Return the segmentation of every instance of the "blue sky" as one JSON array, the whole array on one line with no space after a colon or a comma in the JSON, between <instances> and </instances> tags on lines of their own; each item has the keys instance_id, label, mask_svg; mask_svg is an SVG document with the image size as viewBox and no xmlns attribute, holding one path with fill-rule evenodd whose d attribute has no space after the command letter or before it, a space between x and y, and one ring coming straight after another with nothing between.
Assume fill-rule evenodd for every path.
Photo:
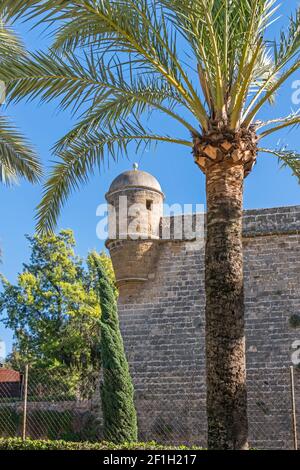
<instances>
[{"instance_id":1,"label":"blue sky","mask_svg":"<svg viewBox=\"0 0 300 470\"><path fill-rule=\"evenodd\" d=\"M132 163L140 160L140 168L151 173L157 177L166 195L166 203L186 203L201 204L205 203L205 182L204 177L195 165L188 148L163 144L141 156L133 154L128 159L124 158L104 169L101 175L96 175L81 191L70 198L60 217L58 228L72 228L75 233L78 254L85 256L88 251L95 248L99 250L103 248L103 243L96 238L96 227L98 220L96 216L96 207L105 201L104 196L111 182L119 173L132 167ZM22 263L28 260L29 253L25 235L34 233L34 212L41 196L41 186L32 186L22 181L19 186L12 189L0 187L0 245L3 251L3 263L0 269L12 283L22 268ZM245 208L260 208L300 204L300 186L289 170L280 170L276 158L262 154L252 174L247 178L245 186ZM7 112L34 144L46 168L50 166L53 159L50 149L57 139L70 129L72 122L70 114L66 112L58 113L55 103L43 105L21 103L16 106L10 106ZM270 118L282 116L297 108L292 102L292 83L300 78L300 69L278 94L276 105L265 110L262 118ZM30 49L38 49L47 45L48 39L43 31L36 29L31 32L28 24L18 24L17 29ZM264 146L275 147L280 139L280 145L287 144L288 148L300 151L299 129L285 131L266 141ZM291 11L300 3L295 0L288 0L280 10L282 16L272 27L270 38L285 24ZM166 133L173 134L178 130L171 121L157 114L159 127L163 127ZM5 340L8 352L11 346L12 334L0 325L0 338ZM181 136L187 137L178 127Z\"/></svg>"}]
</instances>

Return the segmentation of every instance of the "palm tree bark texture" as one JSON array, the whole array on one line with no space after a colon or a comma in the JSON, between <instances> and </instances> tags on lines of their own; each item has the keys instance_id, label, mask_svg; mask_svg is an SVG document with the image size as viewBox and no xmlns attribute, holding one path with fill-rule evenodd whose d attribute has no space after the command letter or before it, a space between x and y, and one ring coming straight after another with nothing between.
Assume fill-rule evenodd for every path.
<instances>
[{"instance_id":1,"label":"palm tree bark texture","mask_svg":"<svg viewBox=\"0 0 300 470\"><path fill-rule=\"evenodd\" d=\"M256 136L254 131L242 131L235 134L226 130L219 132L213 130L201 139L194 139L194 152L196 162L206 175L207 213L206 263L205 274L206 306L206 356L207 388L208 448L231 449L248 449L247 439L248 435L244 321L244 294L242 228L244 177L251 171L256 159Z\"/></svg>"}]
</instances>

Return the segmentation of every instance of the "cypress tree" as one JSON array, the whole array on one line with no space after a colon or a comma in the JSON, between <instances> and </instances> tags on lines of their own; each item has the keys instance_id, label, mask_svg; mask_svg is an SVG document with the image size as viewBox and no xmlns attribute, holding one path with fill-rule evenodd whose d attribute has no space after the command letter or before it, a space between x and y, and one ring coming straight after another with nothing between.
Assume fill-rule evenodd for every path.
<instances>
[{"instance_id":1,"label":"cypress tree","mask_svg":"<svg viewBox=\"0 0 300 470\"><path fill-rule=\"evenodd\" d=\"M134 403L134 389L130 374L129 368L124 349L123 341L120 330L116 300L113 288L102 266L97 254L92 254L93 260L97 277L97 286L102 314L101 315L101 357L102 363L103 381L101 385L101 397L104 425L104 436L105 440L116 443L133 442L137 442L137 418Z\"/></svg>"}]
</instances>

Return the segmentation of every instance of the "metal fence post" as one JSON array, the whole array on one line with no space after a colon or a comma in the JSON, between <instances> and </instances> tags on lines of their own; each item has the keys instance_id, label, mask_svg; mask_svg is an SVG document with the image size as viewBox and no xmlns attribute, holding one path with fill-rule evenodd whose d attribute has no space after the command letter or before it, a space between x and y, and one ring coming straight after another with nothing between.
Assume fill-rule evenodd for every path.
<instances>
[{"instance_id":1,"label":"metal fence post","mask_svg":"<svg viewBox=\"0 0 300 470\"><path fill-rule=\"evenodd\" d=\"M292 420L293 430L294 450L298 450L297 428L296 404L295 395L295 389L294 372L294 368L292 365L290 368L291 388L292 411Z\"/></svg>"},{"instance_id":2,"label":"metal fence post","mask_svg":"<svg viewBox=\"0 0 300 470\"><path fill-rule=\"evenodd\" d=\"M26 434L27 414L27 408L28 388L28 363L25 367L24 385L23 400L23 417L22 436L22 440L25 441L26 439Z\"/></svg>"}]
</instances>

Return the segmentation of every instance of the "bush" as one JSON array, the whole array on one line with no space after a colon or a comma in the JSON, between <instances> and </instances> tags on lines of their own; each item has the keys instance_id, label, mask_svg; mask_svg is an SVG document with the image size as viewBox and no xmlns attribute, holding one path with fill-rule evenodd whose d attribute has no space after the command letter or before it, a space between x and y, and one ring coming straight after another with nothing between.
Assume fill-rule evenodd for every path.
<instances>
[{"instance_id":1,"label":"bush","mask_svg":"<svg viewBox=\"0 0 300 470\"><path fill-rule=\"evenodd\" d=\"M290 317L289 322L290 326L293 328L299 328L300 326L300 315L296 314L294 314Z\"/></svg>"},{"instance_id":2,"label":"bush","mask_svg":"<svg viewBox=\"0 0 300 470\"><path fill-rule=\"evenodd\" d=\"M91 260L93 263L98 277L97 286L101 310L101 357L103 377L103 382L101 386L101 399L103 415L103 435L106 440L120 444L126 442L136 442L138 438L137 421L137 417L134 402L134 389L124 348L123 341L120 329L116 299L112 286L106 274L98 255L91 254Z\"/></svg>"},{"instance_id":3,"label":"bush","mask_svg":"<svg viewBox=\"0 0 300 470\"><path fill-rule=\"evenodd\" d=\"M164 446L154 443L156 442L142 443L125 443L122 445L118 445L106 442L97 443L81 442L68 442L60 440L56 441L44 440L29 440L23 441L19 438L0 438L0 450L75 450L97 450L149 450L187 450L190 448L183 446L170 446L166 445ZM194 446L193 450L197 448Z\"/></svg>"},{"instance_id":4,"label":"bush","mask_svg":"<svg viewBox=\"0 0 300 470\"><path fill-rule=\"evenodd\" d=\"M9 406L5 406L0 408L0 435L3 436L11 435L11 433L17 435L20 425L22 421L21 417L14 408Z\"/></svg>"}]
</instances>

